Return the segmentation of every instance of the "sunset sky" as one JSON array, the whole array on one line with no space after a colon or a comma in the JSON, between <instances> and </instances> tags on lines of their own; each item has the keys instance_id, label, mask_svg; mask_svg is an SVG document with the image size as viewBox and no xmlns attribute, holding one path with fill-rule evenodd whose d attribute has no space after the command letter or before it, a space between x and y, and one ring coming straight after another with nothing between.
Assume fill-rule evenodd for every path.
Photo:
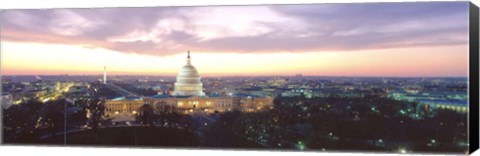
<instances>
[{"instance_id":1,"label":"sunset sky","mask_svg":"<svg viewBox=\"0 0 480 156\"><path fill-rule=\"evenodd\" d=\"M294 5L182 7L114 8L30 10L3 10L0 14L1 59L2 75L33 75L80 74L95 75L102 74L103 66L107 66L109 74L148 75L174 75L185 63L187 49L191 51L192 61L202 76L271 75L292 75L297 74L323 76L468 76L468 2L420 2L416 3L377 3Z\"/></svg>"}]
</instances>

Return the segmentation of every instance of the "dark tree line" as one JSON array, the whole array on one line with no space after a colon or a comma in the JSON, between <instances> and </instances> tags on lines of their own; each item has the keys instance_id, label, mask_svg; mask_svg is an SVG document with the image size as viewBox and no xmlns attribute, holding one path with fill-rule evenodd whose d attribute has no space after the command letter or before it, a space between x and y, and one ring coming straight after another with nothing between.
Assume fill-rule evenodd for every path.
<instances>
[{"instance_id":1,"label":"dark tree line","mask_svg":"<svg viewBox=\"0 0 480 156\"><path fill-rule=\"evenodd\" d=\"M3 118L2 116L3 122L3 133L5 141L11 141L16 140L20 141L24 140L28 140L34 137L33 129L35 128L36 121L38 117L39 112L42 107L42 103L36 100L32 100L20 104L11 106L9 109L3 109Z\"/></svg>"},{"instance_id":2,"label":"dark tree line","mask_svg":"<svg viewBox=\"0 0 480 156\"><path fill-rule=\"evenodd\" d=\"M466 141L466 115L448 110L436 110L414 102L402 102L379 97L347 98L316 98L308 99L301 96L296 97L279 97L274 100L274 109L263 112L253 113L243 113L232 119L224 118L231 123L232 130L243 137L260 141L265 137L271 142L265 141L273 147L287 148L295 147L294 143L301 140L308 148L319 149L325 148L330 149L345 149L356 147L367 150L381 149L386 150L392 150L396 146L375 146L386 142L393 143L415 145L418 150L440 150L440 146L427 147L427 143L432 140L444 145L441 150L452 151L460 151L464 150L453 146L457 141ZM283 144L280 147L276 144Z\"/></svg>"},{"instance_id":3,"label":"dark tree line","mask_svg":"<svg viewBox=\"0 0 480 156\"><path fill-rule=\"evenodd\" d=\"M138 116L137 117L137 121L138 121L143 125L154 126L152 125L173 126L179 123L179 122L182 117L175 108L171 106L166 104L165 102L162 102L155 105L149 104L144 104L140 107L140 111Z\"/></svg>"}]
</instances>

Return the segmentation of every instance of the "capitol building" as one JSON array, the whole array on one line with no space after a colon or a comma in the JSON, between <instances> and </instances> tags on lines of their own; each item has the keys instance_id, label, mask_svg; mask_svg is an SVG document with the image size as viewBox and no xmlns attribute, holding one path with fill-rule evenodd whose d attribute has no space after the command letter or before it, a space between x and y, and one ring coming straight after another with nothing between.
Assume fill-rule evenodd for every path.
<instances>
[{"instance_id":1,"label":"capitol building","mask_svg":"<svg viewBox=\"0 0 480 156\"><path fill-rule=\"evenodd\" d=\"M202 82L197 70L191 63L190 51L188 51L187 60L187 61L186 65L182 67L178 73L175 85L175 89L173 93L171 94L174 96L205 96L205 94L203 91Z\"/></svg>"},{"instance_id":2,"label":"capitol building","mask_svg":"<svg viewBox=\"0 0 480 156\"><path fill-rule=\"evenodd\" d=\"M155 113L165 112L165 109L174 110L181 114L206 113L219 113L237 110L243 112L252 112L261 111L265 109L271 109L273 105L273 97L242 96L228 95L210 97L203 92L203 85L201 81L201 78L197 70L192 64L190 54L188 50L186 63L178 72L174 86L174 91L169 96L157 96L137 98L125 98L120 100L114 99L106 100L105 105L105 116L115 122L126 121L135 121L135 116L141 113L140 108L145 105L151 105Z\"/></svg>"}]
</instances>

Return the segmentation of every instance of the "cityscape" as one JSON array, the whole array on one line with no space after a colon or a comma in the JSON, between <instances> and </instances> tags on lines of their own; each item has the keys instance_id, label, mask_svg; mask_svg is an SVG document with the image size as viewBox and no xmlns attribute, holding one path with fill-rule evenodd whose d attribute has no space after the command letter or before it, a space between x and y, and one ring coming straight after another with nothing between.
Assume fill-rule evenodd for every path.
<instances>
[{"instance_id":1,"label":"cityscape","mask_svg":"<svg viewBox=\"0 0 480 156\"><path fill-rule=\"evenodd\" d=\"M313 151L368 151L392 153L468 153L469 146L468 121L468 29L467 2L434 2L428 3L397 3L292 5L147 8L109 8L88 10L76 9L30 10L9 10L1 14L2 56L1 80L2 140L4 144L40 145L148 147ZM384 16L377 16L366 24L348 23L349 19L366 19L378 14L372 8L387 12ZM439 26L423 30L420 25L436 21ZM246 11L258 13L258 17L237 14ZM346 10L336 18L324 16ZM408 8L421 15L409 14L401 8ZM445 16L431 16L425 9ZM237 19L234 23L225 13L230 13ZM460 21L444 24L444 19ZM120 18L119 11L126 16Z\"/></svg>"}]
</instances>

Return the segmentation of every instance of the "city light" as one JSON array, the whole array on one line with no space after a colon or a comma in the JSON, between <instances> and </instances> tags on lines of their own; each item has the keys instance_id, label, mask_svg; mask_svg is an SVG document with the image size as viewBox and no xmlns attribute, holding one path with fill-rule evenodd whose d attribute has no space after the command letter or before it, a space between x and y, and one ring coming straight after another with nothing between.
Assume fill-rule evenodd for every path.
<instances>
[{"instance_id":1,"label":"city light","mask_svg":"<svg viewBox=\"0 0 480 156\"><path fill-rule=\"evenodd\" d=\"M387 11L380 21L366 20L368 24L353 24L350 17L371 17L370 12L357 11L362 7L343 10L345 18L315 18L316 22L312 22L311 15L338 14L327 6L316 8L294 6L282 8L256 6L246 10L259 16L251 16L234 11L246 6L217 10L213 7L169 9L165 12L151 8L137 13L125 11L128 16L123 16L114 11L106 10L97 13L95 9L65 10L49 13L53 10L20 10L10 15L2 32L6 40L2 42L2 60L2 105L6 143L57 143L56 140L67 139L73 144L89 142L97 144L111 143L117 145L206 147L223 145L235 148L256 147L271 149L327 151L347 149L388 151L405 154L420 151L434 152L438 150L461 153L468 148L468 84L468 52L468 38L461 37L468 31L468 21L455 19L467 19L465 10L437 8L435 17L416 13L413 20L405 20L409 14L401 14L404 9L393 8L393 13ZM418 13L428 12L431 7L424 6L405 9ZM432 26L424 23L437 23L442 29L430 27L424 30L421 26ZM63 25L79 27L58 28ZM232 21L231 15L239 16ZM43 20L32 20L35 16Z\"/></svg>"},{"instance_id":2,"label":"city light","mask_svg":"<svg viewBox=\"0 0 480 156\"><path fill-rule=\"evenodd\" d=\"M42 100L43 103L47 102L52 98L48 97L50 98L46 98Z\"/></svg>"},{"instance_id":3,"label":"city light","mask_svg":"<svg viewBox=\"0 0 480 156\"><path fill-rule=\"evenodd\" d=\"M398 151L402 154L406 154L407 152L408 151L404 148L399 148L399 150Z\"/></svg>"},{"instance_id":4,"label":"city light","mask_svg":"<svg viewBox=\"0 0 480 156\"><path fill-rule=\"evenodd\" d=\"M306 148L304 143L302 141L298 141L296 146L297 146L298 149L303 150Z\"/></svg>"}]
</instances>

